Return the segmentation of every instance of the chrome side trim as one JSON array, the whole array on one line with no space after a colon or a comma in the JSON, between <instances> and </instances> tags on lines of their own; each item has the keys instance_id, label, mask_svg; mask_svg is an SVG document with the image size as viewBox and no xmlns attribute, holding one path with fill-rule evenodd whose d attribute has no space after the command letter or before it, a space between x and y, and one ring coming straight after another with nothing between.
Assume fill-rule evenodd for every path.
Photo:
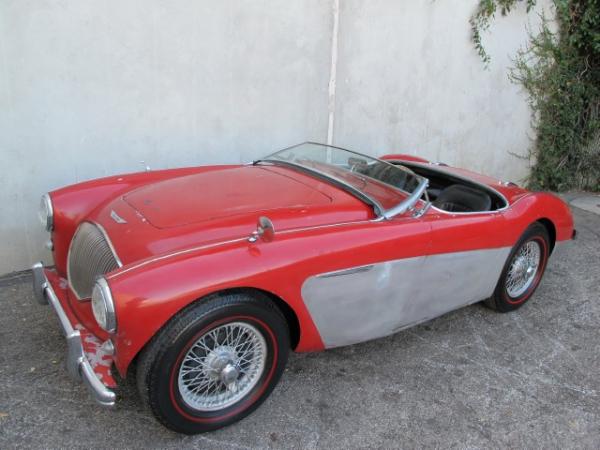
<instances>
[{"instance_id":1,"label":"chrome side trim","mask_svg":"<svg viewBox=\"0 0 600 450\"><path fill-rule=\"evenodd\" d=\"M32 267L33 275L33 288L37 299L40 292L44 298L46 303L50 303L54 310L59 320L60 325L67 342L67 371L74 380L82 380L91 393L96 402L104 406L114 406L116 399L116 394L110 389L105 386L96 375L83 350L80 332L74 329L69 320L62 306L51 285L48 281L43 271L43 266L40 261Z\"/></svg>"},{"instance_id":2,"label":"chrome side trim","mask_svg":"<svg viewBox=\"0 0 600 450\"><path fill-rule=\"evenodd\" d=\"M439 316L453 310L487 298L492 294L510 251L511 247L497 248L414 257L372 264L369 270L351 271L362 267L350 268L309 277L302 285L302 297L326 347L331 348L365 341L391 334L401 329ZM327 276L329 273L341 273L347 276Z\"/></svg>"},{"instance_id":3,"label":"chrome side trim","mask_svg":"<svg viewBox=\"0 0 600 450\"><path fill-rule=\"evenodd\" d=\"M491 211L468 212L452 212L448 211L438 208L432 204L431 209L436 211L437 212L447 215L452 215L450 216L458 215L462 216L463 215L486 214L497 214L503 211L508 208Z\"/></svg>"},{"instance_id":4,"label":"chrome side trim","mask_svg":"<svg viewBox=\"0 0 600 450\"><path fill-rule=\"evenodd\" d=\"M247 241L247 237L244 237L200 246L171 253L153 258L145 260L136 264L134 264L126 268L111 275L107 275L105 279L113 279L128 272L155 262L174 257L194 252L219 246L237 242Z\"/></svg>"},{"instance_id":5,"label":"chrome side trim","mask_svg":"<svg viewBox=\"0 0 600 450\"><path fill-rule=\"evenodd\" d=\"M317 275L317 277L322 278L327 278L341 276L370 271L376 266L373 265L364 266L336 271Z\"/></svg>"},{"instance_id":6,"label":"chrome side trim","mask_svg":"<svg viewBox=\"0 0 600 450\"><path fill-rule=\"evenodd\" d=\"M383 220L382 216L377 218L362 220L335 223L331 224L316 225L312 226L304 227L291 228L286 230L279 231L277 235L288 234L303 231L307 231L319 229L336 227L341 226L358 225L363 224L376 223Z\"/></svg>"}]
</instances>

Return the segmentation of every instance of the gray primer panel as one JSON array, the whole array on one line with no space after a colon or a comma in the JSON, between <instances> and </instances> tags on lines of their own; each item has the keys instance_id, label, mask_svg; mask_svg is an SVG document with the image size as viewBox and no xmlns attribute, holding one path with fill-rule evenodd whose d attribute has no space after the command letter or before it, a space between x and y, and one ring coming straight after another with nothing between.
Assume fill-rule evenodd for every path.
<instances>
[{"instance_id":1,"label":"gray primer panel","mask_svg":"<svg viewBox=\"0 0 600 450\"><path fill-rule=\"evenodd\" d=\"M511 248L477 250L401 259L355 268L350 268L309 277L302 286L302 296L325 345L328 348L351 344L381 337L491 296Z\"/></svg>"}]
</instances>

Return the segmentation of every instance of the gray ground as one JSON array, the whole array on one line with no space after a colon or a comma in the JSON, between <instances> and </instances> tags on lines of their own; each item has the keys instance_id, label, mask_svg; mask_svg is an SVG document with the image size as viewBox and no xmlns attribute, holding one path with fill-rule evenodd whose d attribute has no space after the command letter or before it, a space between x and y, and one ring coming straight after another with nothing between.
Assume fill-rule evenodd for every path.
<instances>
[{"instance_id":1,"label":"gray ground","mask_svg":"<svg viewBox=\"0 0 600 450\"><path fill-rule=\"evenodd\" d=\"M179 436L165 429L142 409L136 396L132 394L111 411L94 405L83 386L70 381L63 368L65 345L50 307L39 307L33 301L28 274L0 278L0 448L27 447L145 447L175 448L188 447L227 448L282 447L310 448L357 447L552 447L600 447L600 303L600 216L574 207L579 239L551 259L544 281L530 303L514 314L497 314L477 304L399 334L365 344L315 354L293 355L279 386L259 410L245 420L226 429L196 437Z\"/></svg>"}]
</instances>

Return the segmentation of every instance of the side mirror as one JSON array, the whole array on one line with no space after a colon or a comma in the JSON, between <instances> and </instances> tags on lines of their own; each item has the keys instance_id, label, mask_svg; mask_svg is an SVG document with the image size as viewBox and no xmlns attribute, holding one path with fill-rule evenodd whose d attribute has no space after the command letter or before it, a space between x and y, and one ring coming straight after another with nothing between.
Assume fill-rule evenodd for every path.
<instances>
[{"instance_id":1,"label":"side mirror","mask_svg":"<svg viewBox=\"0 0 600 450\"><path fill-rule=\"evenodd\" d=\"M256 242L259 237L265 242L269 242L273 241L275 234L274 226L271 220L268 217L262 216L258 218L257 228L251 235L248 239L249 242Z\"/></svg>"}]
</instances>

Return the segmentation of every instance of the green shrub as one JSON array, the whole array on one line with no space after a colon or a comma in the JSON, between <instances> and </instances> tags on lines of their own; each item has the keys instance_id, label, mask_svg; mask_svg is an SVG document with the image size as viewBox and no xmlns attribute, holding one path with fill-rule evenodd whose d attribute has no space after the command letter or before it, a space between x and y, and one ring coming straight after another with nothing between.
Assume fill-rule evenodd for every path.
<instances>
[{"instance_id":1,"label":"green shrub","mask_svg":"<svg viewBox=\"0 0 600 450\"><path fill-rule=\"evenodd\" d=\"M530 150L533 163L529 183L532 188L562 191L570 189L600 190L600 0L553 0L556 15L554 25L555 33L550 21L543 16L540 33L531 36L528 47L518 53L510 77L526 89L533 114L533 127L536 133L536 138ZM474 43L484 62L489 62L489 57L481 45L481 31L487 29L498 8L505 15L518 0L480 0L479 8L471 20ZM535 4L535 0L527 0L528 11Z\"/></svg>"}]
</instances>

